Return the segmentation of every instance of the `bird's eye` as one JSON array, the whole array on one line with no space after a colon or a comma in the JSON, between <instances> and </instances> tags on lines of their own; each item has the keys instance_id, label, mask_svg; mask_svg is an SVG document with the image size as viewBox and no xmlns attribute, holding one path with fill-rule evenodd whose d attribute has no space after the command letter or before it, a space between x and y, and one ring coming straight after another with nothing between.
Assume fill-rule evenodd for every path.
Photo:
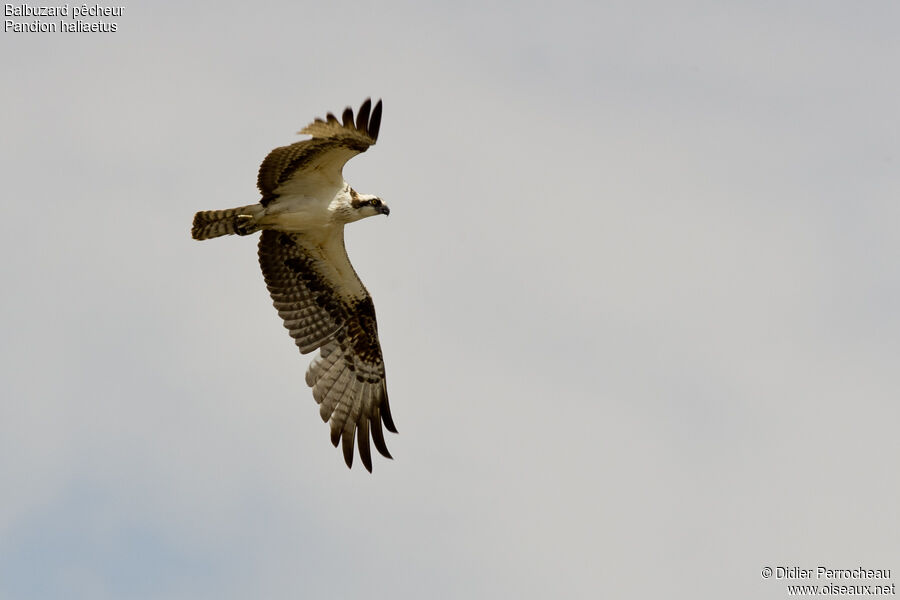
<instances>
[{"instance_id":1,"label":"bird's eye","mask_svg":"<svg viewBox=\"0 0 900 600\"><path fill-rule=\"evenodd\" d=\"M380 199L376 198L375 200L374 198L371 202L372 205L377 207L381 205L381 203Z\"/></svg>"}]
</instances>

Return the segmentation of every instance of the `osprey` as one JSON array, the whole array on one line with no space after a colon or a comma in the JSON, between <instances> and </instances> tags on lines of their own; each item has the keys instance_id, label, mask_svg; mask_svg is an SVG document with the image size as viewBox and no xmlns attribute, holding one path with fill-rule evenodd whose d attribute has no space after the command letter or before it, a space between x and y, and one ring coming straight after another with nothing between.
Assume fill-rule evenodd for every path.
<instances>
[{"instance_id":1,"label":"osprey","mask_svg":"<svg viewBox=\"0 0 900 600\"><path fill-rule=\"evenodd\" d=\"M313 138L272 150L259 167L258 186L262 196L259 203L231 209L197 212L193 219L192 238L202 240L231 234L246 235L261 231L258 253L262 273L278 313L302 354L320 350L305 374L324 421L330 422L331 440L336 448L340 439L345 462L351 468L354 455L354 436L365 468L371 473L370 437L380 454L392 459L385 443L382 425L392 432L397 433L390 411L373 301L350 262L344 245L344 225L373 215L389 215L389 208L379 197L357 193L342 177L344 163L377 142L382 112L381 100L372 108L369 98L361 106L355 119L351 108L346 108L340 121L329 112L326 120L317 119L299 132Z\"/></svg>"}]
</instances>

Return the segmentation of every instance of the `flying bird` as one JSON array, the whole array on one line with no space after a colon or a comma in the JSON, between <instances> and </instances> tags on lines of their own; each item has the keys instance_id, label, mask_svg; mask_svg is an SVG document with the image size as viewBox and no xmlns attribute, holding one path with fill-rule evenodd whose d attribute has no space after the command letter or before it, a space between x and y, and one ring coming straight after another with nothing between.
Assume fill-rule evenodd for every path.
<instances>
[{"instance_id":1,"label":"flying bird","mask_svg":"<svg viewBox=\"0 0 900 600\"><path fill-rule=\"evenodd\" d=\"M231 234L243 236L261 231L258 249L259 261L273 304L302 354L320 350L307 369L306 378L324 421L330 423L331 441L336 448L341 441L346 466L352 467L355 437L360 458L368 472L372 471L370 437L379 453L390 459L382 427L396 433L389 406L384 367L372 298L349 261L344 244L344 226L367 217L390 214L388 206L377 196L360 194L343 179L342 170L347 161L376 143L381 123L382 102L373 105L369 98L363 102L354 120L352 108L346 108L340 120L329 112L325 121L318 118L299 132L312 138L272 150L260 165L257 184L262 197L258 203L231 209L196 212L191 236L199 241Z\"/></svg>"}]
</instances>

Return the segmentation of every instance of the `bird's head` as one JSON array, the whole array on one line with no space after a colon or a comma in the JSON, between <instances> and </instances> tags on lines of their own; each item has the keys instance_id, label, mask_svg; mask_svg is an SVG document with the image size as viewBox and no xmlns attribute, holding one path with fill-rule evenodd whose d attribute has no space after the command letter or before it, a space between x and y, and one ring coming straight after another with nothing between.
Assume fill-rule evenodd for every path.
<instances>
[{"instance_id":1,"label":"bird's head","mask_svg":"<svg viewBox=\"0 0 900 600\"><path fill-rule=\"evenodd\" d=\"M387 215L391 212L389 208L379 197L372 195L360 194L351 188L349 206L350 210L348 216L351 221L356 221L368 217L378 215Z\"/></svg>"}]
</instances>

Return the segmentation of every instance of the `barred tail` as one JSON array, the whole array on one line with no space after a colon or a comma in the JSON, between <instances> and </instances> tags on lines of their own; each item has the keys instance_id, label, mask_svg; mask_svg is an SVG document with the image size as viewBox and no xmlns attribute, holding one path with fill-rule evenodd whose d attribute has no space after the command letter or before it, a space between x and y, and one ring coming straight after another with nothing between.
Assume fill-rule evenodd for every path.
<instances>
[{"instance_id":1,"label":"barred tail","mask_svg":"<svg viewBox=\"0 0 900 600\"><path fill-rule=\"evenodd\" d=\"M192 237L196 240L203 240L231 234L246 235L258 231L252 219L261 207L258 204L229 209L197 212L194 217L192 229Z\"/></svg>"}]
</instances>

